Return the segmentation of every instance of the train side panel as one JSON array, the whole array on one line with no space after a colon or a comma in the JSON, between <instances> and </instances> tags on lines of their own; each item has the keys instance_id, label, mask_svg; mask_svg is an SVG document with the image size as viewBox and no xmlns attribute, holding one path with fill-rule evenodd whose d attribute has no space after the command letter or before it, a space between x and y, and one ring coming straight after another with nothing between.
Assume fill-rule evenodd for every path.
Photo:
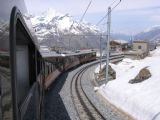
<instances>
[{"instance_id":1,"label":"train side panel","mask_svg":"<svg viewBox=\"0 0 160 120\"><path fill-rule=\"evenodd\" d=\"M24 1L22 0L2 0L0 4L0 120L20 120L38 119L37 115L38 107L38 101L37 101L39 97L38 91L37 74L37 62L37 55L40 54L38 51L36 44L33 39L33 35L28 28L31 28L25 21L22 14L23 14L27 13Z\"/></svg>"},{"instance_id":2,"label":"train side panel","mask_svg":"<svg viewBox=\"0 0 160 120\"><path fill-rule=\"evenodd\" d=\"M55 68L52 72L48 73L47 71L47 77L45 79L45 89L49 88L50 85L54 82L57 77L65 71L69 70L69 69L79 65L82 64L95 60L96 60L96 53L94 52L90 52L92 53L87 53L76 55L77 54L73 55L69 55L65 57L60 56L56 57L55 56L53 57L46 57L45 60L53 64L54 64Z\"/></svg>"}]
</instances>

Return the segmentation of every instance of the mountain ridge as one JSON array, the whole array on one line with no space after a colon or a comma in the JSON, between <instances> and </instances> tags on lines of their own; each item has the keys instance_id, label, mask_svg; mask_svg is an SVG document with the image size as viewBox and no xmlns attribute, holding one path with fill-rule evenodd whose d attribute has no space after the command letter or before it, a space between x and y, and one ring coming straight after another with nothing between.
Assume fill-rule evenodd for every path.
<instances>
[{"instance_id":1,"label":"mountain ridge","mask_svg":"<svg viewBox=\"0 0 160 120\"><path fill-rule=\"evenodd\" d=\"M106 34L99 30L96 26L86 22L81 22L77 20L75 20L72 16L68 14L64 14L60 13L53 9L48 9L48 10L37 16L32 15L28 15L26 19L30 19L34 29L40 45L45 45L49 47L53 47L58 46L68 49L71 48L75 49L92 48L99 48L101 34ZM157 41L157 39L160 39L160 25L158 25L147 29L142 32L137 34L132 37L133 36L125 34L119 33L111 33L111 38L114 39L121 39L129 41L131 40L131 36L134 40L144 40ZM102 44L106 45L105 44L106 39L104 36L103 39Z\"/></svg>"},{"instance_id":2,"label":"mountain ridge","mask_svg":"<svg viewBox=\"0 0 160 120\"><path fill-rule=\"evenodd\" d=\"M60 13L53 9L49 9L48 11L44 12L40 15L38 16L28 15L29 19L30 19L34 29L35 29L35 33L38 38L40 45L45 45L45 44L50 47L51 47L55 46L59 44L59 46L67 48L68 46L69 48L69 42L71 38L73 46L71 47L77 48L84 47L82 46L87 47L87 46L93 48L98 47L99 42L97 41L100 41L95 38L91 37L88 36L93 36L100 35L101 33L101 32L96 26L92 25L89 23L80 22L76 20L72 19L74 18L68 14L64 14ZM83 38L88 39L88 43L85 41L81 39L85 39ZM84 35L89 35L86 37L82 35ZM93 41L94 39L95 43L90 41ZM76 38L72 36L77 36ZM89 41L90 42L92 43L90 45Z\"/></svg>"}]
</instances>

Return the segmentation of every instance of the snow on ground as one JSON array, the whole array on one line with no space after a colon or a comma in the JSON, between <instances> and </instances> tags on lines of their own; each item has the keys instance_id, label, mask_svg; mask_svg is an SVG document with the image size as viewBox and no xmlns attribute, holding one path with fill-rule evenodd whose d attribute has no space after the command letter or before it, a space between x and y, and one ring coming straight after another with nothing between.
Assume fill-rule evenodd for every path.
<instances>
[{"instance_id":1,"label":"snow on ground","mask_svg":"<svg viewBox=\"0 0 160 120\"><path fill-rule=\"evenodd\" d=\"M99 73L100 69L100 65L95 69L95 73ZM106 64L106 62L104 65L104 62L101 66L101 68L104 68Z\"/></svg>"},{"instance_id":2,"label":"snow on ground","mask_svg":"<svg viewBox=\"0 0 160 120\"><path fill-rule=\"evenodd\" d=\"M160 64L160 47L153 51L152 50L150 57L146 57L146 58L142 60L138 60L124 59L123 61L116 65L115 64L111 64L112 68L117 71L116 72L116 80L111 81L106 85L104 85L100 86L99 91L103 96L113 104L127 113L128 113L136 119L139 120L160 120ZM143 67L148 67L152 75L150 78L140 83L131 84L130 85L129 80L133 79L139 72ZM99 68L97 68L94 72L98 72Z\"/></svg>"}]
</instances>

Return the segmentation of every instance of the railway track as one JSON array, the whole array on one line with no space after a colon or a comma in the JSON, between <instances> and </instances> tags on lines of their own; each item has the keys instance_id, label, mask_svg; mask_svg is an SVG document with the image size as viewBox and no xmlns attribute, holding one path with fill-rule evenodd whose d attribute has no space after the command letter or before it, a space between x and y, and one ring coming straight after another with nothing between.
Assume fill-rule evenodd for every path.
<instances>
[{"instance_id":1,"label":"railway track","mask_svg":"<svg viewBox=\"0 0 160 120\"><path fill-rule=\"evenodd\" d=\"M92 103L85 93L82 87L81 81L82 79L83 74L87 69L93 65L97 64L95 63L90 65L89 65L79 70L73 77L71 83L71 94L73 103L77 113L80 120L105 120L105 118L97 109Z\"/></svg>"},{"instance_id":2,"label":"railway track","mask_svg":"<svg viewBox=\"0 0 160 120\"><path fill-rule=\"evenodd\" d=\"M87 96L83 89L81 82L82 78L83 75L86 70L90 67L100 62L98 61L96 62L91 64L87 66L82 68L78 71L76 73L73 77L71 83L71 95L74 106L80 120L104 120L106 119L98 110L93 104ZM113 62L116 61L114 62L119 61L120 61L125 57L122 55L113 55L115 56L111 56L110 60ZM101 60L104 62L105 60L106 59Z\"/></svg>"}]
</instances>

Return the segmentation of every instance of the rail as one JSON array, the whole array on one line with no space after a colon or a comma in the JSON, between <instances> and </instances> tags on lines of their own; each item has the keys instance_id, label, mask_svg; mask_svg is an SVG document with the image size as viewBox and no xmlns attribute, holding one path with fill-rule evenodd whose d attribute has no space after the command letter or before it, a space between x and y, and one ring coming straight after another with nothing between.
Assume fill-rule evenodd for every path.
<instances>
[{"instance_id":1,"label":"rail","mask_svg":"<svg viewBox=\"0 0 160 120\"><path fill-rule=\"evenodd\" d=\"M81 69L77 72L76 73L73 77L71 83L71 94L72 100L74 104L75 108L80 120L88 119L97 120L97 119L100 120L104 120L106 119L98 110L90 100L87 96L82 87L81 81L82 79L82 77L85 71L90 67L98 63L98 62L94 63L93 63Z\"/></svg>"}]
</instances>

